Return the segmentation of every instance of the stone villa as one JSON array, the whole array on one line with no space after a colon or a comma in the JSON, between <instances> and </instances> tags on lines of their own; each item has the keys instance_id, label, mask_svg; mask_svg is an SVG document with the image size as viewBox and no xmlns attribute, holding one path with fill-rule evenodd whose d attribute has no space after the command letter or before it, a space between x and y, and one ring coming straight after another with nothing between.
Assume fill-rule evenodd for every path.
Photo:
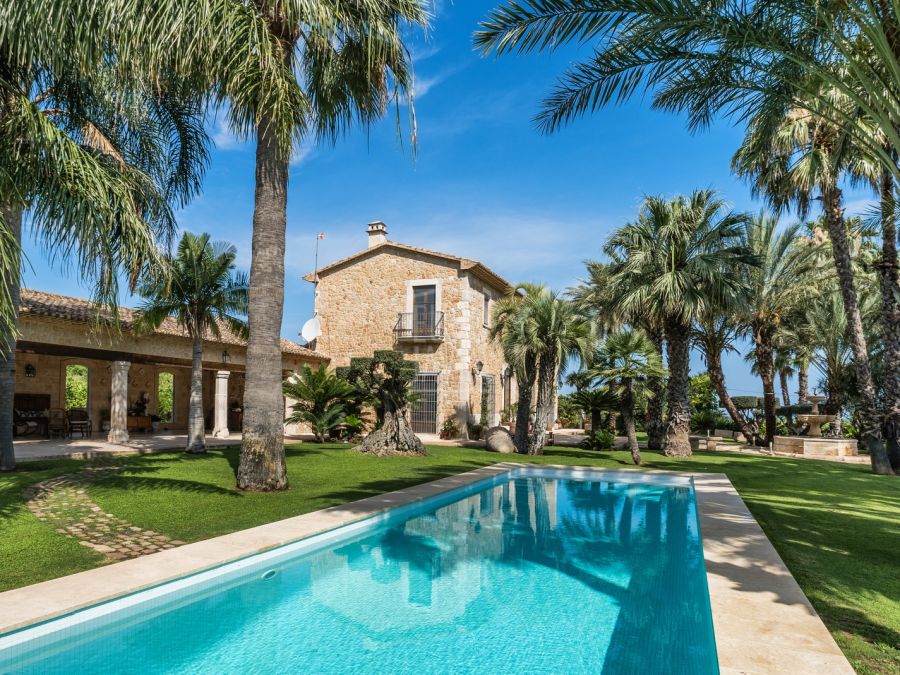
<instances>
[{"instance_id":1,"label":"stone villa","mask_svg":"<svg viewBox=\"0 0 900 675\"><path fill-rule=\"evenodd\" d=\"M20 336L16 348L15 405L17 418L42 426L47 423L47 411L66 407L66 379L73 365L87 368L87 410L95 433L100 431L104 420L109 420L110 430L104 433L112 443L127 443L130 431L149 431L150 417L158 412L160 389L164 381L171 389L172 408L169 416L160 422L160 429L178 432L187 430L192 345L190 338L171 320L167 320L155 334L139 335L132 330L133 310L119 309L120 330L98 323L96 306L88 300L31 290L21 289ZM206 340L204 346L204 411L208 430L218 437L240 430L246 348L240 338L223 329L220 341ZM314 365L328 361L327 357L288 340L282 340L282 365L285 375L300 369L305 362Z\"/></svg>"},{"instance_id":2,"label":"stone villa","mask_svg":"<svg viewBox=\"0 0 900 675\"><path fill-rule=\"evenodd\" d=\"M499 347L488 339L493 303L511 289L509 283L478 261L388 241L386 225L378 221L368 225L368 248L304 277L316 283L316 311L323 333L308 347L282 339L282 368L285 377L307 365L347 366L352 356L371 356L376 349L398 349L419 363L420 371L413 387L419 398L411 411L411 425L417 434L437 434L446 419L453 419L460 432L485 417L491 426L500 423L501 411L517 399L516 383ZM150 431L151 416L161 416L159 431L186 433L190 382L191 339L170 319L156 333L140 335L133 330L135 310L120 307L118 329L99 319L95 303L88 300L22 288L16 357L15 396L17 427L39 436L48 434L50 416L66 407L67 381L75 367L87 376L87 414L95 434L99 431L111 443L127 443L132 432ZM246 349L243 341L223 328L220 340L204 340L204 412L208 432L220 437L240 431ZM168 386L172 412L162 416L160 406L164 386ZM304 427L290 427L288 433L308 432Z\"/></svg>"},{"instance_id":3,"label":"stone villa","mask_svg":"<svg viewBox=\"0 0 900 675\"><path fill-rule=\"evenodd\" d=\"M436 434L445 420L451 417L464 434L468 423L478 422L484 412L490 425L499 424L501 410L516 400L515 380L499 346L488 340L493 303L510 290L510 284L479 261L409 246L388 240L386 225L378 220L367 226L368 248L303 277L316 285L315 311L321 325L321 336L310 346L330 356L332 366L347 365L353 356L371 356L376 349L397 349L419 363L420 371L413 387L419 398L410 414L415 433Z\"/></svg>"}]
</instances>

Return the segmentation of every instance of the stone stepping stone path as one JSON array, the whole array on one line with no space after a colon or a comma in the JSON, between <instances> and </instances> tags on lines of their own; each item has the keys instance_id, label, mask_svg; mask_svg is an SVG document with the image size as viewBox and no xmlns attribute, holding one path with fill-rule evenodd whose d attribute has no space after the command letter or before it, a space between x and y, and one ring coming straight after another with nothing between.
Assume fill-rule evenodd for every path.
<instances>
[{"instance_id":1,"label":"stone stepping stone path","mask_svg":"<svg viewBox=\"0 0 900 675\"><path fill-rule=\"evenodd\" d=\"M119 561L173 548L185 543L153 531L140 528L112 514L107 513L88 496L87 488L111 472L122 470L120 466L88 467L81 472L59 476L30 486L22 494L30 511L38 518L52 527L59 533L75 539L82 545L102 554L110 561Z\"/></svg>"}]
</instances>

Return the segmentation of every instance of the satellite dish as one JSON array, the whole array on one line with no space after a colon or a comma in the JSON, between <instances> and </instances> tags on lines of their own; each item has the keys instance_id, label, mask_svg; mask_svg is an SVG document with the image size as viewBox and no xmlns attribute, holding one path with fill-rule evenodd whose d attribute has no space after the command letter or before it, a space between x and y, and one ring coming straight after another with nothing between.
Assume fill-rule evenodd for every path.
<instances>
[{"instance_id":1,"label":"satellite dish","mask_svg":"<svg viewBox=\"0 0 900 675\"><path fill-rule=\"evenodd\" d=\"M300 334L303 339L309 343L313 341L321 335L321 326L319 320L314 317L306 322L303 326Z\"/></svg>"}]
</instances>

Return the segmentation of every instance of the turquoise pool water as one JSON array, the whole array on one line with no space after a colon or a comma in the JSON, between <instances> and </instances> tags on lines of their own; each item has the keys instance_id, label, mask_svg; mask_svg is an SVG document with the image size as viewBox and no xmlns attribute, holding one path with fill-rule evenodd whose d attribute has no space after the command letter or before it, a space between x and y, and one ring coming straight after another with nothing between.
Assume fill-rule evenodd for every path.
<instances>
[{"instance_id":1,"label":"turquoise pool water","mask_svg":"<svg viewBox=\"0 0 900 675\"><path fill-rule=\"evenodd\" d=\"M569 672L705 674L718 671L694 495L689 483L624 482L620 479L574 480L548 476L502 477L397 510L386 517L343 528L303 544L286 547L0 639L0 671L19 673L450 673Z\"/></svg>"}]
</instances>

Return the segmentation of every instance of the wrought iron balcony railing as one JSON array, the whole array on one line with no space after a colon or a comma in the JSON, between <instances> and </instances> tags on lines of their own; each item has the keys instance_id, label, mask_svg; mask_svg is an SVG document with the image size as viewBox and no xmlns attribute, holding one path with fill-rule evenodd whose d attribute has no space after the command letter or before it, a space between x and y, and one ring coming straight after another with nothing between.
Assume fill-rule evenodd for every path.
<instances>
[{"instance_id":1,"label":"wrought iron balcony railing","mask_svg":"<svg viewBox=\"0 0 900 675\"><path fill-rule=\"evenodd\" d=\"M444 312L416 312L412 313L400 313L394 329L395 339L402 341L442 341L444 337Z\"/></svg>"}]
</instances>

